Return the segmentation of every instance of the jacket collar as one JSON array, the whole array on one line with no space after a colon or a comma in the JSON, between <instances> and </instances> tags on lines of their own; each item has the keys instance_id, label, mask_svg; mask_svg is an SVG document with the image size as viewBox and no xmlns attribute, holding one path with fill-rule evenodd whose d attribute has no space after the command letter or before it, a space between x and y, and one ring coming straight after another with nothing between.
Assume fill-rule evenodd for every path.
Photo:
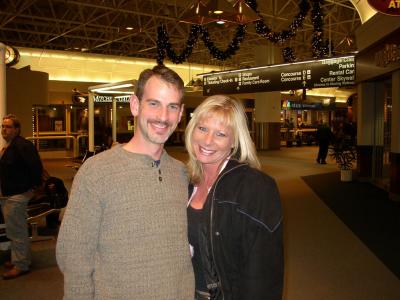
<instances>
[{"instance_id":1,"label":"jacket collar","mask_svg":"<svg viewBox=\"0 0 400 300\"><path fill-rule=\"evenodd\" d=\"M233 169L240 167L242 167L248 165L245 163L241 163L237 160L233 158L230 158L227 164L218 177L220 178L224 176L225 174L229 172Z\"/></svg>"}]
</instances>

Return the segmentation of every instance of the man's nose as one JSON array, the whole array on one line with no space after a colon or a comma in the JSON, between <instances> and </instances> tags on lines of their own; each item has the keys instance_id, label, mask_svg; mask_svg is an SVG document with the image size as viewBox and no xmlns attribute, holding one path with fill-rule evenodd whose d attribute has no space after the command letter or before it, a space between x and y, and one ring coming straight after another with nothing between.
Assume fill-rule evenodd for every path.
<instances>
[{"instance_id":1,"label":"man's nose","mask_svg":"<svg viewBox=\"0 0 400 300\"><path fill-rule=\"evenodd\" d=\"M164 121L168 120L168 109L165 107L161 107L159 111L158 116L160 120L160 121Z\"/></svg>"}]
</instances>

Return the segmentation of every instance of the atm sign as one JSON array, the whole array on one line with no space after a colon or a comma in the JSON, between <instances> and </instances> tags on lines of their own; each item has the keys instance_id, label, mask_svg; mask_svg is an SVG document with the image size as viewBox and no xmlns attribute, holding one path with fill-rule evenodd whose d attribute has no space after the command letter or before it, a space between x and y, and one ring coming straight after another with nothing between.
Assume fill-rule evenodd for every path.
<instances>
[{"instance_id":1,"label":"atm sign","mask_svg":"<svg viewBox=\"0 0 400 300\"><path fill-rule=\"evenodd\" d=\"M382 13L393 16L400 16L400 0L368 0L368 3L376 10Z\"/></svg>"}]
</instances>

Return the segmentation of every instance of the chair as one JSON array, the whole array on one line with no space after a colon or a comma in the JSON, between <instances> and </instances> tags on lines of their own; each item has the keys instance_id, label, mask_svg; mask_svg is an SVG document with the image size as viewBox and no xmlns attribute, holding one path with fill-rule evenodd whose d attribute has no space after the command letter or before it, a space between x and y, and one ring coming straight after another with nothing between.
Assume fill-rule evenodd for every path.
<instances>
[{"instance_id":1,"label":"chair","mask_svg":"<svg viewBox=\"0 0 400 300\"><path fill-rule=\"evenodd\" d=\"M87 159L96 154L96 148L94 152L87 150L82 158L83 159L78 160L74 159L73 162L75 164L68 164L64 166L69 167L75 169L77 171L80 167Z\"/></svg>"},{"instance_id":2,"label":"chair","mask_svg":"<svg viewBox=\"0 0 400 300\"><path fill-rule=\"evenodd\" d=\"M54 236L48 235L43 236L38 234L38 224L40 220L49 215L55 213L60 213L62 209L58 208L52 208L49 203L38 203L40 204L35 204L29 205L27 209L28 215L27 221L29 225L30 223L31 229L31 234L30 238L31 242L41 241L54 239Z\"/></svg>"},{"instance_id":3,"label":"chair","mask_svg":"<svg viewBox=\"0 0 400 300\"><path fill-rule=\"evenodd\" d=\"M28 216L27 221L30 225L32 230L31 238L30 236L31 241L41 241L55 238L52 236L40 236L38 233L38 223L46 217L46 221L50 222L49 216L56 214L57 220L58 222L58 216L63 208L67 205L68 199L68 192L64 185L63 181L56 177L50 177L45 181L44 188L44 193L37 197L31 199L28 204L27 210Z\"/></svg>"}]
</instances>

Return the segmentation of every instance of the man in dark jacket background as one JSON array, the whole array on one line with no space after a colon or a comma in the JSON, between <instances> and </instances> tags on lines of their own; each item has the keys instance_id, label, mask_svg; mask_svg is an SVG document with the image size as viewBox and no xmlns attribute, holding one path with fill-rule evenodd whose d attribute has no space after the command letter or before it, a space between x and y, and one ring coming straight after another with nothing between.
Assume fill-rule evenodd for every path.
<instances>
[{"instance_id":1,"label":"man in dark jacket background","mask_svg":"<svg viewBox=\"0 0 400 300\"><path fill-rule=\"evenodd\" d=\"M5 267L9 270L3 274L3 279L13 279L28 272L30 263L30 248L26 218L26 209L28 201L33 197L33 189L37 187L41 184L42 171L43 169L39 154L34 146L31 142L20 136L21 126L20 122L15 115L9 114L3 118L1 131L2 135L6 142L6 146L1 150L0 157L0 176L1 194L2 198L1 205L3 215L5 220L7 237L11 240L11 261L5 263Z\"/></svg>"},{"instance_id":2,"label":"man in dark jacket background","mask_svg":"<svg viewBox=\"0 0 400 300\"><path fill-rule=\"evenodd\" d=\"M328 148L330 143L333 139L333 134L331 130L328 126L328 125L324 124L322 120L320 120L319 125L317 129L316 136L316 138L319 148L317 159L317 163L322 164L326 164L326 159L328 152Z\"/></svg>"}]
</instances>

